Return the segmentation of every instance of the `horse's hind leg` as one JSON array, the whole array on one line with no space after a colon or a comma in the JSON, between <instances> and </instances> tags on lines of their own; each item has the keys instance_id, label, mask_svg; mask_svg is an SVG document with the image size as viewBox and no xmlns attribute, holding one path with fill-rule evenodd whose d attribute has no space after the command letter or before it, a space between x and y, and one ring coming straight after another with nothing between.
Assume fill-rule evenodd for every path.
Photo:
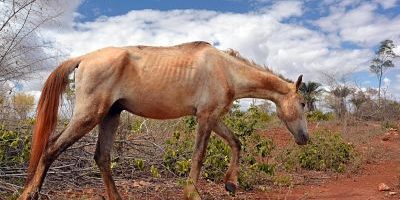
<instances>
[{"instance_id":1,"label":"horse's hind leg","mask_svg":"<svg viewBox=\"0 0 400 200\"><path fill-rule=\"evenodd\" d=\"M116 188L114 181L112 177L110 165L110 154L111 150L114 140L115 133L118 127L120 116L121 110L111 108L110 111L100 123L99 126L99 134L95 152L94 158L99 168L106 188L107 194L110 200L122 199L121 198Z\"/></svg>"},{"instance_id":2,"label":"horse's hind leg","mask_svg":"<svg viewBox=\"0 0 400 200\"><path fill-rule=\"evenodd\" d=\"M102 111L107 108L103 106L93 107L88 106L84 108L76 110L76 112L65 130L58 137L53 139L49 141L44 152L41 157L35 172L32 179L25 188L22 194L19 199L37 199L39 192L47 172L50 166L57 157L66 149L86 134L95 127L103 116Z\"/></svg>"}]
</instances>

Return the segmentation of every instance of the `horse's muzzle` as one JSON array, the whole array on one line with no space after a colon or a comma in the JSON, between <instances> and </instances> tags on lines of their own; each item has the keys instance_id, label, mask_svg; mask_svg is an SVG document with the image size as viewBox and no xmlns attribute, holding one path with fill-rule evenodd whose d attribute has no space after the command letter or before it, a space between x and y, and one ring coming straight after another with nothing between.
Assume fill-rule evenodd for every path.
<instances>
[{"instance_id":1,"label":"horse's muzzle","mask_svg":"<svg viewBox=\"0 0 400 200\"><path fill-rule=\"evenodd\" d=\"M306 145L309 139L308 133L303 131L299 131L299 133L298 133L296 138L295 136L295 140L298 145Z\"/></svg>"}]
</instances>

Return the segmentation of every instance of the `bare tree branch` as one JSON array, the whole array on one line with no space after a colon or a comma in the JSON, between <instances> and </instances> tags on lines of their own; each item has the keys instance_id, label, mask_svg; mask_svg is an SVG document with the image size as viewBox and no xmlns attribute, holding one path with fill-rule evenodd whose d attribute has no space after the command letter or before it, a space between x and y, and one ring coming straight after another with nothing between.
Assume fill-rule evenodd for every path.
<instances>
[{"instance_id":1,"label":"bare tree branch","mask_svg":"<svg viewBox=\"0 0 400 200\"><path fill-rule=\"evenodd\" d=\"M21 80L28 77L31 74L37 71L44 69L46 65L49 61L58 57L55 53L46 53L49 52L59 52L57 51L47 51L53 48L51 44L40 37L39 33L42 26L53 20L61 15L61 12L48 12L46 3L36 0L7 0L2 2L6 5L4 13L4 20L0 20L0 82L4 82L10 80ZM57 9L48 7L52 11Z\"/></svg>"}]
</instances>

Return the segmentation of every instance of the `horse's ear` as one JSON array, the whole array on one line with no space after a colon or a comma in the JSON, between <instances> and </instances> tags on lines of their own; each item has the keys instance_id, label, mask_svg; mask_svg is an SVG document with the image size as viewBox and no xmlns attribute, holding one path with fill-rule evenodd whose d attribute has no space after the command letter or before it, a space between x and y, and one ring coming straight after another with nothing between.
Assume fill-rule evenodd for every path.
<instances>
[{"instance_id":1,"label":"horse's ear","mask_svg":"<svg viewBox=\"0 0 400 200\"><path fill-rule=\"evenodd\" d=\"M303 75L300 75L297 80L295 84L296 86L296 91L298 91L301 85L302 81L302 79Z\"/></svg>"}]
</instances>

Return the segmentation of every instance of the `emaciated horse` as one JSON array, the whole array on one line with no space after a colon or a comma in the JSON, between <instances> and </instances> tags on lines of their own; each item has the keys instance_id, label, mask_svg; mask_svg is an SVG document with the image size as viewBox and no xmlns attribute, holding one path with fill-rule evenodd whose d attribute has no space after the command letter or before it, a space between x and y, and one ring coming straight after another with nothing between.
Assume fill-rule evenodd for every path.
<instances>
[{"instance_id":1,"label":"emaciated horse","mask_svg":"<svg viewBox=\"0 0 400 200\"><path fill-rule=\"evenodd\" d=\"M302 76L293 84L245 59L233 50L221 51L205 42L192 42L169 47L134 46L117 48L111 47L98 50L85 55L67 60L52 72L44 85L38 105L36 126L33 135L31 153L26 184L20 199L37 198L47 171L55 159L65 150L99 124L99 134L94 158L100 170L109 200L121 199L111 174L110 163L110 154L121 111L125 110L140 116L157 119L170 119L190 115L196 116L198 123L196 139L189 177L184 190L184 199L201 199L195 188L210 135L213 131L227 142L232 150L230 164L225 177L225 189L234 193L237 187L240 142L221 120L221 116L229 111L234 100L247 97L267 99L273 101L276 105L278 115L293 135L296 143L302 145L307 143L308 138L303 99L298 92ZM60 98L68 82L68 75L76 69L76 103L73 116L65 130L60 133L52 133L55 129Z\"/></svg>"}]
</instances>

